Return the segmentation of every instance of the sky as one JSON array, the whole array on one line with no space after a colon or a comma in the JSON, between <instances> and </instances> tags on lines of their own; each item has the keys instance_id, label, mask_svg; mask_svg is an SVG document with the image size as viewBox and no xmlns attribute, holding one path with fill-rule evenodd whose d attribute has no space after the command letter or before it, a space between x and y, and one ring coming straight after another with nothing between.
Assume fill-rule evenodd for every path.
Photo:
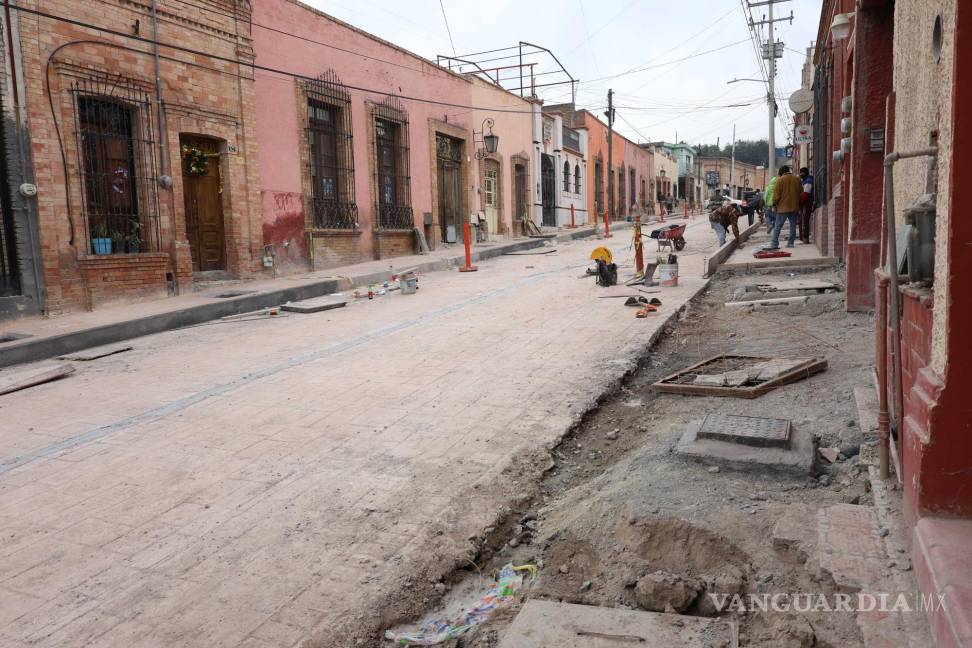
<instances>
[{"instance_id":1,"label":"sky","mask_svg":"<svg viewBox=\"0 0 972 648\"><path fill-rule=\"evenodd\" d=\"M520 41L536 43L551 50L575 79L579 79L577 104L603 114L607 107L607 89L614 89L618 131L634 141L683 141L694 144L732 141L734 124L737 139L764 139L769 131L765 83L753 82L726 83L733 78L763 78L741 0L491 0L487 3L456 0L302 0L312 6L429 59L439 55L466 54L516 45ZM775 23L776 38L784 42L784 57L777 61L776 91L781 115L775 122L777 145L781 147L792 133L792 118L785 101L799 87L806 49L816 37L822 0L779 0L774 10L776 17L794 15L793 23ZM565 85L537 89L547 104L570 101L570 87ZM751 9L757 21L768 11L765 6Z\"/></svg>"}]
</instances>

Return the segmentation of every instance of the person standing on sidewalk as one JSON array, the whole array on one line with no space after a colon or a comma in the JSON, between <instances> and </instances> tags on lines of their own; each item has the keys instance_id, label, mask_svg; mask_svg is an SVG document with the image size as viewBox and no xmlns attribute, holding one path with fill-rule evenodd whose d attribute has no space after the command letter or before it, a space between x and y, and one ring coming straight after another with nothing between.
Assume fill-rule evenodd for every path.
<instances>
[{"instance_id":1,"label":"person standing on sidewalk","mask_svg":"<svg viewBox=\"0 0 972 648\"><path fill-rule=\"evenodd\" d=\"M774 191L778 176L774 176L769 183L764 194L765 212L765 220L768 227L767 232L771 234L775 226L775 222Z\"/></svg>"},{"instance_id":2,"label":"person standing on sidewalk","mask_svg":"<svg viewBox=\"0 0 972 648\"><path fill-rule=\"evenodd\" d=\"M789 221L789 232L787 245L788 249L794 247L796 236L796 223L800 207L800 199L803 188L799 178L793 175L789 166L785 165L780 169L780 174L774 189L774 201L776 205L776 218L770 250L779 249L779 237L784 222Z\"/></svg>"},{"instance_id":3,"label":"person standing on sidewalk","mask_svg":"<svg viewBox=\"0 0 972 648\"><path fill-rule=\"evenodd\" d=\"M814 184L814 180L807 167L802 167L799 175L801 180L802 188L801 202L799 224L799 238L804 243L810 243L810 226L814 205L813 194Z\"/></svg>"}]
</instances>

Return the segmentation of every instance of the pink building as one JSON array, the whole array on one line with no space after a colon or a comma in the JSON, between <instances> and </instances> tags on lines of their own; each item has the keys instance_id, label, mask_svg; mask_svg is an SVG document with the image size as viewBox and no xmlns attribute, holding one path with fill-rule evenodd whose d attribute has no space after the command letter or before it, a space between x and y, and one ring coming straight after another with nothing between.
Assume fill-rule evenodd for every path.
<instances>
[{"instance_id":1,"label":"pink building","mask_svg":"<svg viewBox=\"0 0 972 648\"><path fill-rule=\"evenodd\" d=\"M293 0L262 0L253 6L253 43L262 69L256 72L256 115L261 174L264 242L274 246L278 265L296 269L319 268L411 253L415 250L414 227L422 229L432 247L442 240L461 237L461 226L474 203L476 171L471 166L474 149L471 112L455 108L471 104L471 82L404 50Z\"/></svg>"}]
</instances>

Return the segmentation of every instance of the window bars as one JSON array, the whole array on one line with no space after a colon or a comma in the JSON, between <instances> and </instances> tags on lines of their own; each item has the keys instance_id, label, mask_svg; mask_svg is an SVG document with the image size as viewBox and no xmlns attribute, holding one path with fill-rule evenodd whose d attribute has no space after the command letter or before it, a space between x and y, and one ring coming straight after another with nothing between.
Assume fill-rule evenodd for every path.
<instances>
[{"instance_id":1,"label":"window bars","mask_svg":"<svg viewBox=\"0 0 972 648\"><path fill-rule=\"evenodd\" d=\"M570 175L571 177L570 165L568 161L565 161L563 168L563 176L562 180L563 186L563 191L568 194L570 190Z\"/></svg>"},{"instance_id":2,"label":"window bars","mask_svg":"<svg viewBox=\"0 0 972 648\"><path fill-rule=\"evenodd\" d=\"M0 155L0 175L3 179L0 189L0 297L7 297L21 294L21 285L16 235L16 227L9 183L7 155ZM0 128L0 150L6 151L6 134L5 129Z\"/></svg>"},{"instance_id":3,"label":"window bars","mask_svg":"<svg viewBox=\"0 0 972 648\"><path fill-rule=\"evenodd\" d=\"M595 173L595 210L599 216L603 210L603 166L600 154L598 154L594 165Z\"/></svg>"},{"instance_id":4,"label":"window bars","mask_svg":"<svg viewBox=\"0 0 972 648\"><path fill-rule=\"evenodd\" d=\"M581 193L581 172L579 164L575 164L574 169L574 190L575 194L580 195Z\"/></svg>"},{"instance_id":5,"label":"window bars","mask_svg":"<svg viewBox=\"0 0 972 648\"><path fill-rule=\"evenodd\" d=\"M71 85L77 141L78 172L81 182L82 226L89 235L84 237L87 252L95 254L153 252L161 251L161 243L150 95L129 78L106 75L74 81Z\"/></svg>"},{"instance_id":6,"label":"window bars","mask_svg":"<svg viewBox=\"0 0 972 648\"><path fill-rule=\"evenodd\" d=\"M626 203L626 174L624 165L622 164L618 172L618 196L619 200L618 205L618 213L623 214L627 213L628 207Z\"/></svg>"},{"instance_id":7,"label":"window bars","mask_svg":"<svg viewBox=\"0 0 972 648\"><path fill-rule=\"evenodd\" d=\"M410 191L409 136L407 111L396 97L387 97L374 108L375 150L375 186L377 190L378 229L401 230L411 230L414 226L414 222Z\"/></svg>"},{"instance_id":8,"label":"window bars","mask_svg":"<svg viewBox=\"0 0 972 648\"><path fill-rule=\"evenodd\" d=\"M812 134L812 151L814 171L814 191L817 204L826 204L829 197L830 184L829 173L831 154L829 147L830 140L829 127L831 107L830 103L831 81L830 77L832 61L828 60L816 68L813 87L814 103Z\"/></svg>"},{"instance_id":9,"label":"window bars","mask_svg":"<svg viewBox=\"0 0 972 648\"><path fill-rule=\"evenodd\" d=\"M307 161L312 188L311 195L312 211L315 228L328 229L357 229L359 222L355 196L351 101L350 93L333 70L329 70L305 85L308 115L307 130L309 153Z\"/></svg>"}]
</instances>

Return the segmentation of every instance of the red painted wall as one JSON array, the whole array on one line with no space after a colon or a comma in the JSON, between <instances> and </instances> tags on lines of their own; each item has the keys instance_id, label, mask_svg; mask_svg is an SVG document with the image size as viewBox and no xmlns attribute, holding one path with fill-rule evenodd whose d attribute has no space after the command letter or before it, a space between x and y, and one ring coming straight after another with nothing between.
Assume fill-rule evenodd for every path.
<instances>
[{"instance_id":1,"label":"red painted wall","mask_svg":"<svg viewBox=\"0 0 972 648\"><path fill-rule=\"evenodd\" d=\"M883 166L884 151L870 152L870 129L883 129L885 125L887 98L893 87L893 41L894 19L893 6L858 10L856 19L853 88L855 107L852 135L853 147L850 163L851 170L847 191L852 208L848 225L848 238L846 250L847 276L846 308L851 312L874 309L874 269L880 265L880 242L881 238L884 171Z\"/></svg>"}]
</instances>

